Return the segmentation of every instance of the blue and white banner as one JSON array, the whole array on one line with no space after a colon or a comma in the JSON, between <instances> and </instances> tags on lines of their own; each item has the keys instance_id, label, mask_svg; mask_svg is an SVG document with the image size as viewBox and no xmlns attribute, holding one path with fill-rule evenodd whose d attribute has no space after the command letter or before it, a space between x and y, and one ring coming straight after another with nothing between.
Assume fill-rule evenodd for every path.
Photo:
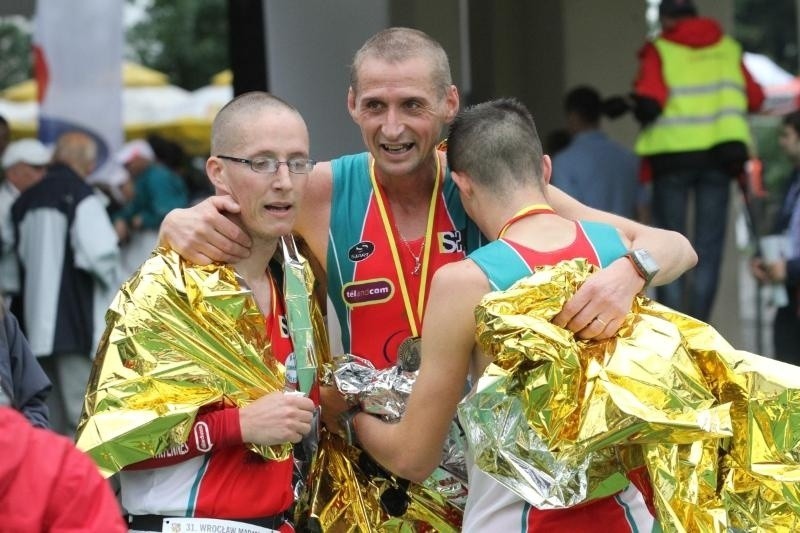
<instances>
[{"instance_id":1,"label":"blue and white banner","mask_svg":"<svg viewBox=\"0 0 800 533\"><path fill-rule=\"evenodd\" d=\"M123 144L122 103L122 67L124 34L123 25L123 0L37 0L33 41L35 69L39 92L39 138L46 144L53 144L60 134L69 130L85 131L99 142L98 167L88 181L95 182L107 180L116 169L112 156Z\"/></svg>"}]
</instances>

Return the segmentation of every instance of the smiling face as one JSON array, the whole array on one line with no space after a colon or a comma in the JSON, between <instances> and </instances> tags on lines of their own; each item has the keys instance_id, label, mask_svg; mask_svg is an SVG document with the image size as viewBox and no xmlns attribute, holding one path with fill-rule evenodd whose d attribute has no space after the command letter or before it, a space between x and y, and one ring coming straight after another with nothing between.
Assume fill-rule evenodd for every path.
<instances>
[{"instance_id":1,"label":"smiling face","mask_svg":"<svg viewBox=\"0 0 800 533\"><path fill-rule=\"evenodd\" d=\"M397 62L389 62L373 57L365 58L358 67L358 87L351 87L348 96L348 106L351 116L361 129L364 142L376 161L376 165L382 174L388 177L411 175L420 170L430 168L424 164L432 162L433 151L441 137L444 126L452 120L458 109L458 95L455 87L451 85L445 88L437 87L433 79L433 66L430 60L422 56L416 56Z\"/></svg>"},{"instance_id":2,"label":"smiling face","mask_svg":"<svg viewBox=\"0 0 800 533\"><path fill-rule=\"evenodd\" d=\"M228 141L215 147L217 151L207 160L207 172L219 193L231 195L241 206L240 218L243 226L254 241L274 241L277 237L291 233L308 179L308 174L290 174L286 165L280 165L276 173L258 173L252 170L249 164L215 157L221 155L247 159L258 157L268 157L283 161L309 157L309 138L306 126L299 114L290 109L278 106L260 107L242 116L236 125L235 136L229 135Z\"/></svg>"}]
</instances>

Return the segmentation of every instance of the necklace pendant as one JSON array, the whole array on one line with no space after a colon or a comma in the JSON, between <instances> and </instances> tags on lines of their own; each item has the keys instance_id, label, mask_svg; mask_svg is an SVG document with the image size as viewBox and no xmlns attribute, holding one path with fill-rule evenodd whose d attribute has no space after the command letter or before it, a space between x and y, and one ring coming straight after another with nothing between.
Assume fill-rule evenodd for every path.
<instances>
[{"instance_id":1,"label":"necklace pendant","mask_svg":"<svg viewBox=\"0 0 800 533\"><path fill-rule=\"evenodd\" d=\"M416 260L415 263L414 267L411 273L413 275L418 276L420 273L421 268L421 264L419 260Z\"/></svg>"}]
</instances>

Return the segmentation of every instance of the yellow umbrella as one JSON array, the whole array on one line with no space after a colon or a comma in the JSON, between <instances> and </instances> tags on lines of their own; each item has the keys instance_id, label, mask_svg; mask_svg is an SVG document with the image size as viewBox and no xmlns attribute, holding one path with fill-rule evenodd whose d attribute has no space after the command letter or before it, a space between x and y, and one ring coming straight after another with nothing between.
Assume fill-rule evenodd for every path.
<instances>
[{"instance_id":1,"label":"yellow umbrella","mask_svg":"<svg viewBox=\"0 0 800 533\"><path fill-rule=\"evenodd\" d=\"M233 75L231 69L225 69L212 76L211 81L211 85L215 86L226 85L231 85L233 81Z\"/></svg>"},{"instance_id":2,"label":"yellow umbrella","mask_svg":"<svg viewBox=\"0 0 800 533\"><path fill-rule=\"evenodd\" d=\"M122 68L123 86L128 87L157 86L167 85L169 80L166 74L132 62L124 62ZM11 86L0 92L0 97L6 100L18 102L33 101L37 99L37 83L35 79L30 79Z\"/></svg>"},{"instance_id":3,"label":"yellow umbrella","mask_svg":"<svg viewBox=\"0 0 800 533\"><path fill-rule=\"evenodd\" d=\"M10 101L22 102L35 100L37 95L37 84L35 79L29 79L11 86L1 92L0 93L0 97Z\"/></svg>"},{"instance_id":4,"label":"yellow umbrella","mask_svg":"<svg viewBox=\"0 0 800 533\"><path fill-rule=\"evenodd\" d=\"M171 116L162 121L156 120L126 120L124 131L126 139L141 138L152 133L157 133L168 139L178 142L191 155L206 155L210 148L210 131L211 123L216 112L232 95L216 99L202 98L200 103L186 110L186 115ZM36 80L29 80L29 94L25 97L18 96L22 83L0 92L0 114L5 114L10 120L13 139L35 137L37 133L36 110L25 108L25 112L13 113L13 107L35 106ZM167 88L169 84L166 74L132 63L125 63L123 70L123 78L127 93L137 91L142 87L153 86ZM226 83L218 83L194 93L206 92L210 89L220 89ZM195 94L195 98L208 95ZM227 74L229 81L231 75L229 70ZM222 71L215 78L226 73ZM196 108L200 108L204 112L198 112ZM2 104L8 104L8 110Z\"/></svg>"}]
</instances>

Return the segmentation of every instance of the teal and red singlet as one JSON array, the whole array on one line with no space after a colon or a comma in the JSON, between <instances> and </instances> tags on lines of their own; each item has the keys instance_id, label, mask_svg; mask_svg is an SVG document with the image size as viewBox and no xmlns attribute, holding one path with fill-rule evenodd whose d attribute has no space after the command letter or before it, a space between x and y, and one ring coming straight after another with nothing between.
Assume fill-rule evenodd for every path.
<instances>
[{"instance_id":1,"label":"teal and red singlet","mask_svg":"<svg viewBox=\"0 0 800 533\"><path fill-rule=\"evenodd\" d=\"M660 529L649 508L649 498L644 496L633 483L622 486L616 494L568 509L540 510L535 508L478 468L469 452L466 458L469 470L469 497L464 516L463 531L495 531L527 533L565 531L573 532L600 531L611 533L649 533ZM503 237L479 249L469 255L487 277L493 290L505 290L518 280L531 274L536 266L552 265L564 260L583 257L596 266L604 267L623 255L627 251L615 228L601 223L582 221L576 223L576 237L571 244L561 249L545 252L537 251ZM553 212L549 207L537 205L519 212L510 222L528 215ZM632 476L638 481L640 472L634 472Z\"/></svg>"},{"instance_id":2,"label":"teal and red singlet","mask_svg":"<svg viewBox=\"0 0 800 533\"><path fill-rule=\"evenodd\" d=\"M482 245L479 230L468 218L461 204L457 188L450 178L448 169L440 166L430 206L426 234L422 239L405 242L398 233L385 194L372 173L372 158L367 152L332 160L333 184L327 262L329 309L328 318L333 353L349 353L368 359L379 369L393 365L397 359L398 346L406 339L420 335L422 317L432 277L435 271L443 265L464 259L467 253ZM337 346L336 333L341 333L341 346Z\"/></svg>"}]
</instances>

